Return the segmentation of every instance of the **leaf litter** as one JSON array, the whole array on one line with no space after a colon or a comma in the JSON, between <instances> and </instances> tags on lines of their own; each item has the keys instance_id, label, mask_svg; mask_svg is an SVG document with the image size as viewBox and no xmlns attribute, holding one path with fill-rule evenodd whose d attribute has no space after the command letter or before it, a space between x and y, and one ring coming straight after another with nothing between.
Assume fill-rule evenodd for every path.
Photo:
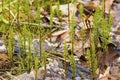
<instances>
[{"instance_id":1,"label":"leaf litter","mask_svg":"<svg viewBox=\"0 0 120 80\"><path fill-rule=\"evenodd\" d=\"M49 62L46 67L46 74L44 67L39 68L38 72L37 73L37 80L72 80L72 72L71 68L70 61L66 61L63 59L63 55L64 49L63 51L64 44L65 42L69 46L68 49L68 53L70 54L71 50L70 52L69 48L71 45L70 36L70 32L68 24L68 19L64 17L63 24L61 22L55 20L54 22L53 20L54 25L58 25L58 27L63 30L55 31L53 32L50 38L46 38L42 43L42 50L49 52L47 53L48 55L54 53L52 56L52 57L47 58L48 62ZM99 64L104 66L106 68L102 68L105 70L99 69L98 70L98 80L110 80L108 79L115 80L120 79L120 71L119 66L120 68L120 62L119 58L120 54L120 44L119 28L120 26L120 18L119 14L120 10L119 8L120 4L118 0L114 0L114 3L113 0L106 0L105 4L107 4L105 12L108 13L110 8L112 7L111 13L114 17L112 31L111 32L113 40L111 44L108 44L108 47L106 51L105 52L106 54L101 57L99 61ZM76 24L81 26L78 27L80 28L75 27L75 33L76 33L74 45L74 56L78 56L74 58L76 58L76 73L75 80L83 80L88 79L86 80L91 80L90 76L91 74L91 72L85 64L82 64L82 62L80 62L81 58L85 53L85 50L89 48L90 48L89 41L89 34L91 29L85 29L85 34L86 40L85 44L83 43L81 39L82 35L81 29L87 25ZM31 69L30 73L28 73L26 72L17 76L12 75L9 71L5 74L9 76L15 80L27 80L25 79L33 80L35 79L35 75L36 73L34 69ZM5 46L4 45L4 44L1 40L0 47L0 65L4 65L2 64L6 62L5 61L9 60L7 55L6 52L7 51ZM33 39L33 52L35 56L40 56L40 46L39 44L40 40L38 39ZM62 13L65 16L69 16L67 10L68 7L66 3L65 5L60 5ZM73 12L77 11L76 4L70 4L71 10L76 10L74 11L70 11L70 14L75 13ZM50 25L50 18L48 17L43 17L43 23ZM42 8L41 7L42 14L46 16L47 15L49 16L46 11ZM66 74L65 72L63 62L66 62L67 64L66 66L67 68ZM87 0L89 1L84 4L86 4L90 1L91 2L90 0ZM49 40L52 39L52 42ZM18 52L15 53L19 53L19 51L17 50ZM1 79L4 79L2 76ZM58 24L62 24L63 25L60 25ZM32 6L32 1L31 4ZM62 9L65 8L67 9ZM60 58L57 57L59 56ZM86 28L88 28L87 26ZM64 6L66 7L63 7ZM82 49L83 48L85 49ZM104 58L105 57L107 58Z\"/></svg>"}]
</instances>

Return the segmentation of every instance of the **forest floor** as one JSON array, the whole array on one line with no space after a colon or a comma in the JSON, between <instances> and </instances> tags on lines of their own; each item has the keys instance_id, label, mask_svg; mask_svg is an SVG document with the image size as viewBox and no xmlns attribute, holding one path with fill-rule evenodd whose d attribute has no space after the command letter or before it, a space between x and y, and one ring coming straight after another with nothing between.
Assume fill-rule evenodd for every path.
<instances>
[{"instance_id":1,"label":"forest floor","mask_svg":"<svg viewBox=\"0 0 120 80\"><path fill-rule=\"evenodd\" d=\"M16 16L16 14L11 14L15 12L11 2L12 10L8 12L10 14L4 13L5 18L9 16L7 19L3 19L2 8L2 1L0 1L0 27L1 25L0 32L0 80L120 80L120 0L105 0L105 8L103 16L107 20L111 14L112 18L112 23L110 29L109 36L110 40L106 37L107 44L104 41L104 37L102 31L107 31L107 28L103 28L100 33L99 29L96 34L102 34L96 37L100 40L95 39L96 41L92 40L90 35L96 35L91 33L95 31L94 26L97 21L94 21L94 15L97 10L94 10L99 6L101 10L102 3L98 3L100 0L93 1L89 0L80 0L76 3L62 4L59 5L59 8L62 12L56 10L56 15L51 9L55 9L58 5L54 5L50 8L40 7L40 19L36 18L37 12L36 8L32 5L34 5L34 1L29 0L30 9L27 17L22 13L22 9L19 13L19 17ZM3 23L10 27L15 26L12 24L16 24L19 28L12 28L6 31L8 28L3 31ZM83 4L83 13L82 17L78 7L79 3ZM89 53L94 53L95 51L95 56L89 59L88 57L92 55L86 55ZM102 20L98 25L98 29L102 24ZM43 28L36 28L40 25ZM15 16L11 19L10 15ZM30 28L26 28L26 24ZM105 49L103 48L105 43ZM14 4L16 0L13 1ZM10 8L5 8L6 10ZM16 29L18 31L13 31ZM17 19L20 18L21 20ZM88 60L93 59L90 61ZM12 52L12 58L11 55ZM99 17L99 12L98 15ZM84 40L83 38L84 35ZM12 45L12 50L11 48Z\"/></svg>"}]
</instances>

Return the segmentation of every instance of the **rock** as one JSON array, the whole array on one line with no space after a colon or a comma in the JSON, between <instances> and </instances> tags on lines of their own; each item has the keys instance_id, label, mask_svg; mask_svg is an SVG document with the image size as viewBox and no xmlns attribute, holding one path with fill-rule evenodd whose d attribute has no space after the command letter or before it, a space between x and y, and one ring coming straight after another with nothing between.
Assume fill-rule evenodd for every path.
<instances>
[{"instance_id":1,"label":"rock","mask_svg":"<svg viewBox=\"0 0 120 80\"><path fill-rule=\"evenodd\" d=\"M14 80L35 80L35 71L33 70L29 73L27 73L27 72L20 75L16 76L11 75L11 73L7 73L7 75L8 75ZM43 70L41 67L38 71L39 75L38 73L37 78L36 80L42 80L40 79L44 76L41 74L45 73L41 70Z\"/></svg>"},{"instance_id":2,"label":"rock","mask_svg":"<svg viewBox=\"0 0 120 80\"><path fill-rule=\"evenodd\" d=\"M19 42L19 37L17 33L15 33L14 36L14 51L13 49L14 54L19 54L17 53L21 54L22 52L22 50L20 46L21 46Z\"/></svg>"},{"instance_id":3,"label":"rock","mask_svg":"<svg viewBox=\"0 0 120 80\"><path fill-rule=\"evenodd\" d=\"M32 44L33 50L32 50L34 54L35 55L39 55L40 51L40 46L39 39L33 39Z\"/></svg>"},{"instance_id":4,"label":"rock","mask_svg":"<svg viewBox=\"0 0 120 80\"><path fill-rule=\"evenodd\" d=\"M50 62L46 65L46 76L45 73L44 67L39 68L37 75L37 80L72 80L72 76L71 78L72 74L71 67L68 62L67 67L66 78L65 75L65 69L64 71L63 66L60 65L62 65L60 59L52 58L47 60ZM86 67L76 64L76 75L75 80L84 80L82 79L86 80L89 80L90 79L90 75L91 73ZM13 80L34 80L35 78L35 71L33 68L29 74L27 72L17 76L14 76L10 74L8 75L13 77Z\"/></svg>"},{"instance_id":5,"label":"rock","mask_svg":"<svg viewBox=\"0 0 120 80\"><path fill-rule=\"evenodd\" d=\"M51 70L56 73L60 72L61 71L61 67L60 69L59 64L57 60L51 60L53 61L48 64L50 70Z\"/></svg>"},{"instance_id":6,"label":"rock","mask_svg":"<svg viewBox=\"0 0 120 80\"><path fill-rule=\"evenodd\" d=\"M7 51L6 47L3 41L4 40L0 40L0 54L1 52L6 53Z\"/></svg>"},{"instance_id":7,"label":"rock","mask_svg":"<svg viewBox=\"0 0 120 80\"><path fill-rule=\"evenodd\" d=\"M81 77L76 77L75 80L81 80Z\"/></svg>"},{"instance_id":8,"label":"rock","mask_svg":"<svg viewBox=\"0 0 120 80\"><path fill-rule=\"evenodd\" d=\"M76 64L76 77L80 77L80 78L85 80L86 79L90 79L90 76L91 72L85 67L78 64ZM71 67L67 65L67 70L66 74L69 79L72 79L72 74Z\"/></svg>"},{"instance_id":9,"label":"rock","mask_svg":"<svg viewBox=\"0 0 120 80\"><path fill-rule=\"evenodd\" d=\"M32 43L31 47L32 45L32 49L33 55L41 56L40 55L40 44L39 39L33 39ZM52 50L54 46L57 46L55 44L51 43L47 40L45 40L41 42L41 50L43 51L47 51L45 50L50 51Z\"/></svg>"},{"instance_id":10,"label":"rock","mask_svg":"<svg viewBox=\"0 0 120 80\"><path fill-rule=\"evenodd\" d=\"M20 47L15 47L14 49L14 53L20 53L21 55L22 51Z\"/></svg>"},{"instance_id":11,"label":"rock","mask_svg":"<svg viewBox=\"0 0 120 80\"><path fill-rule=\"evenodd\" d=\"M14 53L16 54L17 53L21 54L22 53L22 49L20 47L20 42L19 44L18 39L15 39L14 44Z\"/></svg>"}]
</instances>

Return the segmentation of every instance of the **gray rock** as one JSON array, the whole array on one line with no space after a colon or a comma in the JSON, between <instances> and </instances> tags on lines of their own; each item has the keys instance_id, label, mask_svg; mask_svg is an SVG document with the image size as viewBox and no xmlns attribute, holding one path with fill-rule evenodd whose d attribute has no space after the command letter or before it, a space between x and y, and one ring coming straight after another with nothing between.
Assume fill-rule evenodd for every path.
<instances>
[{"instance_id":1,"label":"gray rock","mask_svg":"<svg viewBox=\"0 0 120 80\"><path fill-rule=\"evenodd\" d=\"M35 56L36 55L41 56L39 55L40 53L40 46L39 39L33 39L32 44L32 46L33 50L32 50ZM53 49L54 45L55 44L50 43L48 40L44 40L46 41L41 42L41 50L45 51L48 50L46 51L51 51Z\"/></svg>"},{"instance_id":2,"label":"gray rock","mask_svg":"<svg viewBox=\"0 0 120 80\"><path fill-rule=\"evenodd\" d=\"M5 45L3 41L4 40L0 40L0 52L7 52L6 46Z\"/></svg>"},{"instance_id":3,"label":"gray rock","mask_svg":"<svg viewBox=\"0 0 120 80\"><path fill-rule=\"evenodd\" d=\"M33 51L34 55L36 55L40 53L40 44L38 39L33 39L32 43L33 47Z\"/></svg>"},{"instance_id":4,"label":"gray rock","mask_svg":"<svg viewBox=\"0 0 120 80\"><path fill-rule=\"evenodd\" d=\"M29 76L25 76L27 77L23 78L23 80L34 80L34 78Z\"/></svg>"},{"instance_id":5,"label":"gray rock","mask_svg":"<svg viewBox=\"0 0 120 80\"><path fill-rule=\"evenodd\" d=\"M80 77L81 79L81 80L85 79L83 80L87 79L90 79L90 76L91 72L85 67L78 64L76 64L76 77ZM66 74L68 78L72 79L72 75L71 66L68 66L67 64L67 70Z\"/></svg>"},{"instance_id":6,"label":"gray rock","mask_svg":"<svg viewBox=\"0 0 120 80\"><path fill-rule=\"evenodd\" d=\"M81 77L76 77L75 80L81 80Z\"/></svg>"}]
</instances>

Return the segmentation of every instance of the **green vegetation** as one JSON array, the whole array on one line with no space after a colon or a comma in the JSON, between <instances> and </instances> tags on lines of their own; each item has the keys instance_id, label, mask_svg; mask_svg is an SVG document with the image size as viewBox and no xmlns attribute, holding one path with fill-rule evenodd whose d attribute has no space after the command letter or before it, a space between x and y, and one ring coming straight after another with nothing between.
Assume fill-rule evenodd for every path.
<instances>
[{"instance_id":1,"label":"green vegetation","mask_svg":"<svg viewBox=\"0 0 120 80\"><path fill-rule=\"evenodd\" d=\"M50 56L46 52L42 50L42 43L46 37L47 35L51 40L51 35L53 31L53 19L55 15L60 19L62 16L61 12L59 11L60 5L61 4L69 3L65 0L52 0L48 1L42 0L35 0L31 7L29 0L2 0L2 5L0 5L0 32L4 33L3 34L2 38L4 41L7 48L7 53L9 57L9 61L10 59L13 65L14 60L13 59L14 55L13 50L14 52L14 46L13 46L15 42L14 39L14 35L17 34L19 38L18 43L19 41L19 46L18 46L22 51L22 53L19 52L17 55L18 57L18 62L17 60L18 65L19 66L17 66L20 72L24 72L26 71L30 72L31 68L34 68L36 72L36 79L38 70L41 66L44 66L45 72L46 74L47 57L49 57ZM90 49L87 49L86 53L87 61L87 62L92 73L91 76L92 78L96 78L96 71L99 66L98 63L98 58L97 56L102 54L97 54L97 48L100 47L105 51L110 40L110 35L109 35L112 23L112 17L106 18L103 16L104 10L101 10L98 6L96 9L95 15L94 13L93 29L90 30L89 37L90 45ZM73 14L71 19L68 24L70 25L70 40L72 44L71 49L72 54L69 55L68 51L67 47L68 48L67 44L65 41L64 48L64 56L63 54L64 62L64 66L65 72L65 74L67 70L66 64L67 66L66 62L69 58L72 72L72 79L74 80L74 79L76 75L76 63L73 53L74 55L74 44L75 38L74 40L75 32L75 28L74 28L76 25L75 18L74 14ZM43 25L42 27L41 14L41 13L40 10L42 6L48 10L50 14L50 27L49 29L45 29ZM32 41L36 36L39 41L40 50L39 52L40 56L34 56L32 52ZM85 34L86 34L84 29L82 29L82 39L83 45L84 47L86 36L85 38ZM81 4L80 7L80 12L82 15L80 16L83 16L83 9ZM53 4L57 4L57 6L56 10L53 10L52 7ZM75 2L75 0L71 0L71 2ZM100 42L99 38L101 39L102 43ZM48 5L49 1L51 3ZM11 66L14 67L14 65ZM48 8L49 5L49 10Z\"/></svg>"}]
</instances>

